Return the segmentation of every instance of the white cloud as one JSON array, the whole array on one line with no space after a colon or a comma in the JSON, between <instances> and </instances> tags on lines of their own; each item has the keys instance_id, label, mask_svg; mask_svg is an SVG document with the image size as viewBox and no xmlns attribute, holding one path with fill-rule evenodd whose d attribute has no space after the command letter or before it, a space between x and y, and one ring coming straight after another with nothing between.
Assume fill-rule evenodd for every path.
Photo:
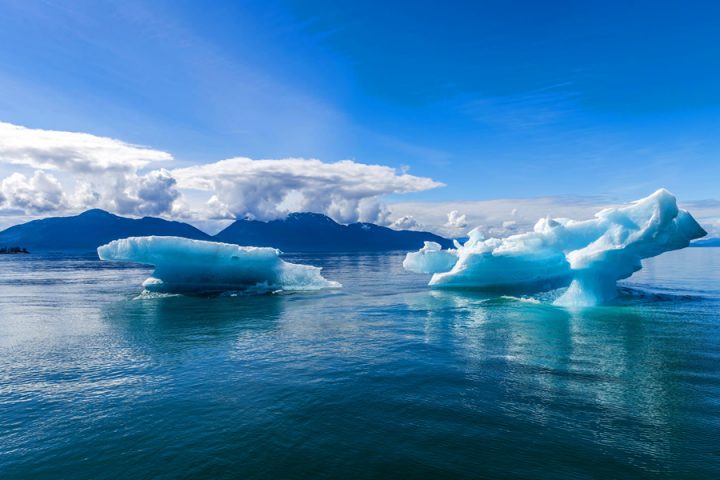
<instances>
[{"instance_id":1,"label":"white cloud","mask_svg":"<svg viewBox=\"0 0 720 480\"><path fill-rule=\"evenodd\" d=\"M357 220L361 222L369 222L381 225L386 225L390 223L391 210L377 197L371 197L358 200L357 213Z\"/></svg>"},{"instance_id":2,"label":"white cloud","mask_svg":"<svg viewBox=\"0 0 720 480\"><path fill-rule=\"evenodd\" d=\"M4 209L12 211L19 210L29 215L57 211L66 207L66 199L60 182L53 176L42 171L38 170L29 178L20 173L14 173L0 182L0 201Z\"/></svg>"},{"instance_id":3,"label":"white cloud","mask_svg":"<svg viewBox=\"0 0 720 480\"><path fill-rule=\"evenodd\" d=\"M75 190L71 197L70 209L81 210L91 208L102 208L120 214L151 216L169 214L177 207L173 203L180 198L180 193L177 188L175 179L168 170L162 169L142 174L135 172L124 174L106 173L102 175L75 175Z\"/></svg>"},{"instance_id":4,"label":"white cloud","mask_svg":"<svg viewBox=\"0 0 720 480\"><path fill-rule=\"evenodd\" d=\"M290 211L308 211L324 213L341 222L364 221L386 223L389 213L380 200L382 196L394 193L418 192L443 185L429 178L413 176L386 166L365 164L347 160L327 164L319 160L292 158L276 160L255 160L239 157L213 163L172 170L172 174L177 179L179 188L208 191L214 193L207 205L213 208L217 216L224 217L229 212L237 217L252 216L259 219L269 219L283 216Z\"/></svg>"},{"instance_id":5,"label":"white cloud","mask_svg":"<svg viewBox=\"0 0 720 480\"><path fill-rule=\"evenodd\" d=\"M458 210L453 210L447 214L447 221L445 224L446 227L457 229L461 229L467 227L467 216L464 214L460 214Z\"/></svg>"},{"instance_id":6,"label":"white cloud","mask_svg":"<svg viewBox=\"0 0 720 480\"><path fill-rule=\"evenodd\" d=\"M597 211L615 203L599 197L542 197L522 199L502 199L456 202L399 202L390 204L395 219L407 215L413 215L419 223L436 233L449 237L463 236L469 229L478 227L488 236L506 235L518 231L530 230L539 218L549 215L553 217L565 217L578 219L591 218ZM451 215L454 211L459 213L452 216L456 223L450 222ZM460 228L464 220L466 225Z\"/></svg>"},{"instance_id":7,"label":"white cloud","mask_svg":"<svg viewBox=\"0 0 720 480\"><path fill-rule=\"evenodd\" d=\"M103 172L113 170L132 172L144 167L152 162L172 160L172 156L166 152L129 144L115 139L82 133L36 129L0 122L0 162L19 165L25 165L36 169L51 170L60 170L78 173Z\"/></svg>"},{"instance_id":8,"label":"white cloud","mask_svg":"<svg viewBox=\"0 0 720 480\"><path fill-rule=\"evenodd\" d=\"M89 208L102 208L122 214L141 215L157 215L172 212L173 203L179 196L175 180L165 168L142 174L138 171L153 162L172 160L172 156L166 152L133 145L114 139L81 133L35 129L0 122L0 163L37 169L30 180L17 172L3 180L4 187L5 209L20 209L26 212L54 212L83 210ZM45 171L56 172L64 182Z\"/></svg>"},{"instance_id":9,"label":"white cloud","mask_svg":"<svg viewBox=\"0 0 720 480\"><path fill-rule=\"evenodd\" d=\"M480 225L475 228L482 233L485 238L501 238L523 232L531 229L530 224L532 222L528 222L521 226L514 220L507 220L499 224Z\"/></svg>"},{"instance_id":10,"label":"white cloud","mask_svg":"<svg viewBox=\"0 0 720 480\"><path fill-rule=\"evenodd\" d=\"M214 163L170 170L162 169L143 172L153 163L173 160L169 153L91 134L35 129L0 122L0 164L37 171L30 180L19 171L7 178L0 202L6 215L11 211L68 213L93 208L101 208L125 215L165 215L189 220L202 218L225 219L249 216L260 219L278 218L292 211L308 211L324 213L341 222L363 221L389 225L391 213L382 200L385 195L421 191L443 185L431 179L409 175L406 167L399 171L386 166L365 164L349 160L327 163L312 159L253 160L248 158L235 158Z\"/></svg>"},{"instance_id":11,"label":"white cloud","mask_svg":"<svg viewBox=\"0 0 720 480\"><path fill-rule=\"evenodd\" d=\"M214 163L170 170L158 169L147 171L153 163L173 160L169 153L90 134L32 129L0 122L0 163L10 175L0 181L0 226L12 218L14 223L30 217L73 213L90 208L103 208L119 214L165 216L203 224L211 229L236 217L250 216L261 219L280 217L291 211L310 211L324 213L341 222L364 221L388 225L402 229L426 229L451 237L463 235L471 227L479 226L489 236L502 236L529 229L541 217L589 218L600 209L618 204L603 197L553 197L436 203L402 202L386 205L383 198L389 194L417 192L443 186L432 179L410 175L405 167L398 170L386 166L366 164L348 160L331 163L310 159L253 160L248 158L235 158ZM720 200L704 199L684 204L712 236L720 236Z\"/></svg>"},{"instance_id":12,"label":"white cloud","mask_svg":"<svg viewBox=\"0 0 720 480\"><path fill-rule=\"evenodd\" d=\"M114 194L114 204L112 209L118 213L127 214L146 215L150 216L163 214L171 211L173 207L173 202L178 198L180 194L176 187L176 179L165 169L151 171L145 175L131 177L123 184L116 184L116 188L123 187Z\"/></svg>"},{"instance_id":13,"label":"white cloud","mask_svg":"<svg viewBox=\"0 0 720 480\"><path fill-rule=\"evenodd\" d=\"M410 230L419 228L419 224L415 218L411 215L406 215L401 217L396 220L391 224L391 228L399 230Z\"/></svg>"},{"instance_id":14,"label":"white cloud","mask_svg":"<svg viewBox=\"0 0 720 480\"><path fill-rule=\"evenodd\" d=\"M596 212L608 207L618 206L624 203L598 196L555 196L518 199L498 199L478 201L452 202L401 202L389 204L395 219L407 215L413 215L419 223L435 233L449 237L458 236L458 230L448 225L448 211L462 211L466 217L467 225L466 230L459 230L464 233L471 228L477 227L487 237L502 237L530 230L539 219L548 216L555 218L570 218L579 220L592 218ZM720 237L720 200L708 200L681 202L680 206L689 210L692 214L708 232L708 237Z\"/></svg>"}]
</instances>

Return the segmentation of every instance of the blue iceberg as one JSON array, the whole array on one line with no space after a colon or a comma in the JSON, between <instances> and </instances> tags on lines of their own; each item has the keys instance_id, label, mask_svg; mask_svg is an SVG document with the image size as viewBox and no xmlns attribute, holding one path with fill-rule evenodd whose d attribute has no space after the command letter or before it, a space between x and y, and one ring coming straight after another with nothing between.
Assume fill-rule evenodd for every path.
<instances>
[{"instance_id":1,"label":"blue iceberg","mask_svg":"<svg viewBox=\"0 0 720 480\"><path fill-rule=\"evenodd\" d=\"M281 259L279 250L266 247L247 247L230 244L175 237L148 236L127 238L113 241L96 249L101 260L132 262L154 266L156 271L142 284L147 291L155 293L208 294L242 291L264 292L280 290L287 291L304 291L342 287L339 283L324 278L319 267L290 263Z\"/></svg>"},{"instance_id":2,"label":"blue iceberg","mask_svg":"<svg viewBox=\"0 0 720 480\"><path fill-rule=\"evenodd\" d=\"M408 253L403 264L411 272L433 274L429 285L436 288L468 288L493 291L533 293L569 287L554 303L565 306L584 306L600 304L613 299L617 294L616 281L629 277L642 268L641 260L669 251L687 247L690 241L707 234L689 212L678 208L676 198L664 188L647 197L620 208L609 208L596 213L593 219L582 221L545 218L538 221L531 232L500 238L485 239L477 229L470 232L468 241L462 245L456 242L454 249L442 250L438 245L426 244L420 251Z\"/></svg>"}]
</instances>

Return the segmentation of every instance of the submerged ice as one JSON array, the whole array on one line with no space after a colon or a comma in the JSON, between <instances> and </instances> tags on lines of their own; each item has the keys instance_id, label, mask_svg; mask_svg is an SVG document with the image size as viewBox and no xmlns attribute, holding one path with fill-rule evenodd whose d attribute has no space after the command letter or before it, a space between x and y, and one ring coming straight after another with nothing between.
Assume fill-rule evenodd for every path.
<instances>
[{"instance_id":1,"label":"submerged ice","mask_svg":"<svg viewBox=\"0 0 720 480\"><path fill-rule=\"evenodd\" d=\"M279 257L279 250L265 247L247 247L230 244L195 240L176 237L133 237L113 241L96 249L101 260L134 262L154 266L156 271L142 284L147 291L159 293L218 293L234 291L270 291L277 290L298 291L340 287L339 283L327 280L321 274L321 268L317 267L286 262Z\"/></svg>"},{"instance_id":2,"label":"submerged ice","mask_svg":"<svg viewBox=\"0 0 720 480\"><path fill-rule=\"evenodd\" d=\"M470 232L468 241L462 245L456 242L455 249L442 250L439 245L428 241L421 250L407 254L403 264L408 271L434 274L429 285L440 288L469 288L507 292L541 292L567 286L565 293L556 300L556 304L567 306L580 306L600 304L617 296L616 281L629 277L642 268L641 260L669 251L687 247L690 241L707 234L690 214L677 206L676 198L667 190L661 189L649 196L621 208L609 208L596 213L593 219L582 221L545 218L538 221L531 232L500 238L485 239L477 229Z\"/></svg>"}]
</instances>

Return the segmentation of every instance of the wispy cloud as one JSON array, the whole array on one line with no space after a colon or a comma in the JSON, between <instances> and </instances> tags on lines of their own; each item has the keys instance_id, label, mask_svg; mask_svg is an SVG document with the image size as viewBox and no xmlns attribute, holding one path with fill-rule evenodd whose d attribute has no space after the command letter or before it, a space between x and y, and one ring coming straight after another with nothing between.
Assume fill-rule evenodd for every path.
<instances>
[{"instance_id":1,"label":"wispy cloud","mask_svg":"<svg viewBox=\"0 0 720 480\"><path fill-rule=\"evenodd\" d=\"M458 109L478 122L510 128L530 128L547 125L563 120L577 111L577 101L579 96L577 92L570 90L571 84L559 84L547 88L514 95L502 96L484 96L458 100Z\"/></svg>"}]
</instances>

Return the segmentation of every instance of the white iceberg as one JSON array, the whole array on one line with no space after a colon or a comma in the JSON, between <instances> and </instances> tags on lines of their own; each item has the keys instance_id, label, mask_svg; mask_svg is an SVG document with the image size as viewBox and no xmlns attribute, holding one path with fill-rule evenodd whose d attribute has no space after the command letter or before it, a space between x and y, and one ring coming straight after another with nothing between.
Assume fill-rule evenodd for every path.
<instances>
[{"instance_id":1,"label":"white iceberg","mask_svg":"<svg viewBox=\"0 0 720 480\"><path fill-rule=\"evenodd\" d=\"M417 252L412 252L407 254L403 262L403 266L406 270L418 273L426 273L431 274L448 271L453 268L457 261L457 257L454 250L442 250L442 246L438 243L430 241L424 241L424 247Z\"/></svg>"},{"instance_id":2,"label":"white iceberg","mask_svg":"<svg viewBox=\"0 0 720 480\"><path fill-rule=\"evenodd\" d=\"M421 251L408 253L403 264L408 271L433 274L429 285L438 288L468 288L508 292L538 292L569 286L565 293L554 302L560 306L582 306L600 304L617 296L616 281L629 277L642 268L641 260L669 251L687 247L690 241L707 234L687 211L678 208L676 198L663 188L651 195L623 207L606 209L597 213L593 219L582 221L546 218L539 220L532 231L503 238L484 239L477 229L470 232L468 241L462 245L456 242L455 249L443 250L427 243Z\"/></svg>"},{"instance_id":3,"label":"white iceberg","mask_svg":"<svg viewBox=\"0 0 720 480\"><path fill-rule=\"evenodd\" d=\"M325 279L321 274L321 268L317 267L286 262L279 257L281 252L277 249L264 247L247 247L230 244L173 237L148 236L127 238L113 241L97 248L99 258L104 260L134 262L154 266L156 271L143 284L146 290L155 293L206 294L238 291L302 291L342 287L339 283Z\"/></svg>"}]
</instances>

